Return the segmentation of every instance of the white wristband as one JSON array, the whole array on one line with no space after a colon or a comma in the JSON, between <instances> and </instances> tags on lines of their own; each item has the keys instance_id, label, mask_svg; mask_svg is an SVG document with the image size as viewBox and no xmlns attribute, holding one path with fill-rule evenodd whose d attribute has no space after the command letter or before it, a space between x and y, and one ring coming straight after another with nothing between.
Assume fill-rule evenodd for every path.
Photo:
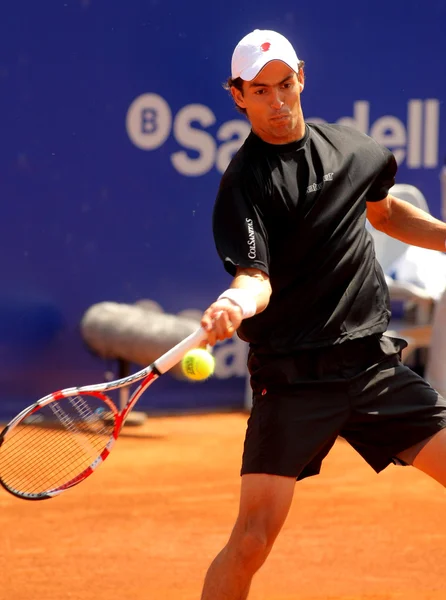
<instances>
[{"instance_id":1,"label":"white wristband","mask_svg":"<svg viewBox=\"0 0 446 600\"><path fill-rule=\"evenodd\" d=\"M218 297L218 300L223 299L223 298L228 299L240 307L242 311L243 319L248 318L253 316L256 314L257 308L256 302L252 295L249 291L243 289L237 288L229 288Z\"/></svg>"}]
</instances>

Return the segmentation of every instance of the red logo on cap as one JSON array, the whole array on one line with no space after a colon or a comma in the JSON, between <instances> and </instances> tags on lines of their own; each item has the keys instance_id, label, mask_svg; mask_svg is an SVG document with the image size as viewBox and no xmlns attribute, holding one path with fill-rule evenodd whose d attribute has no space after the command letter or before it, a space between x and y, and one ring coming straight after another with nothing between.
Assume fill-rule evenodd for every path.
<instances>
[{"instance_id":1,"label":"red logo on cap","mask_svg":"<svg viewBox=\"0 0 446 600\"><path fill-rule=\"evenodd\" d=\"M261 45L261 48L264 53L265 52L269 50L271 45L269 42L266 42Z\"/></svg>"}]
</instances>

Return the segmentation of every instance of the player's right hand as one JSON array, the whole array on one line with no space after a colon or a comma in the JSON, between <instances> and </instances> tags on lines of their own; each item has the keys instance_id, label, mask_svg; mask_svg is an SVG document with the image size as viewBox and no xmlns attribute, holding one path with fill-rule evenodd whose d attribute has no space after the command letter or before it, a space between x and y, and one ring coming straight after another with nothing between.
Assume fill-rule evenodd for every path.
<instances>
[{"instance_id":1,"label":"player's right hand","mask_svg":"<svg viewBox=\"0 0 446 600\"><path fill-rule=\"evenodd\" d=\"M236 304L227 298L223 298L213 303L203 314L201 321L201 325L208 335L207 343L213 346L218 341L222 341L232 337L242 322L242 309Z\"/></svg>"}]
</instances>

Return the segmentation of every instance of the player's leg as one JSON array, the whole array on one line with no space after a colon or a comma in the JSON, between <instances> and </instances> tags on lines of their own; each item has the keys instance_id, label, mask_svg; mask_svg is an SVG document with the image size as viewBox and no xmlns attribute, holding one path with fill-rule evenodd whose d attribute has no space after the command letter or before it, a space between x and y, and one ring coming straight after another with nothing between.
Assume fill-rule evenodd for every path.
<instances>
[{"instance_id":1,"label":"player's leg","mask_svg":"<svg viewBox=\"0 0 446 600\"><path fill-rule=\"evenodd\" d=\"M242 477L239 513L228 543L213 561L206 575L202 596L202 600L245 600L248 596L250 584L253 576L265 561L286 519L292 501L296 478L262 474L247 474Z\"/></svg>"},{"instance_id":2,"label":"player's leg","mask_svg":"<svg viewBox=\"0 0 446 600\"><path fill-rule=\"evenodd\" d=\"M227 544L210 566L205 579L202 600L243 600L247 598L252 577L265 561L286 518L292 499L296 480L318 473L323 459L332 447L349 411L349 401L345 393L344 382L340 377L338 393L334 393L331 374L328 382L320 381L326 355L318 351L306 351L295 355L275 358L251 355L248 363L253 391L253 404L247 427L242 464L241 498L238 517Z\"/></svg>"},{"instance_id":3,"label":"player's leg","mask_svg":"<svg viewBox=\"0 0 446 600\"><path fill-rule=\"evenodd\" d=\"M422 471L446 487L446 427L429 438L396 455L406 463Z\"/></svg>"},{"instance_id":4,"label":"player's leg","mask_svg":"<svg viewBox=\"0 0 446 600\"><path fill-rule=\"evenodd\" d=\"M352 383L352 414L346 427L341 433L376 471L380 471L393 462L415 466L446 486L446 400L424 380L402 363L398 350L399 341L383 336L381 341L382 353L373 368L369 369Z\"/></svg>"}]
</instances>

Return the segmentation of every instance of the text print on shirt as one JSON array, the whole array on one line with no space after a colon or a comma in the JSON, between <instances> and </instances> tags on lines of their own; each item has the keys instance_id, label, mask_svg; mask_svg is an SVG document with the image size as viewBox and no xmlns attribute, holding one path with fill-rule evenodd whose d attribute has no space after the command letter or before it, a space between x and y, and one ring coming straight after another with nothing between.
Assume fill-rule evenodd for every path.
<instances>
[{"instance_id":1,"label":"text print on shirt","mask_svg":"<svg viewBox=\"0 0 446 600\"><path fill-rule=\"evenodd\" d=\"M252 219L246 218L245 221L247 225L248 233L248 241L247 243L249 247L248 256L251 260L256 258L256 251L255 234Z\"/></svg>"},{"instance_id":2,"label":"text print on shirt","mask_svg":"<svg viewBox=\"0 0 446 600\"><path fill-rule=\"evenodd\" d=\"M334 173L328 173L323 176L323 178L322 182L316 183L314 183L308 186L306 192L309 193L314 192L320 190L323 186L324 182L328 181L332 181Z\"/></svg>"}]
</instances>

